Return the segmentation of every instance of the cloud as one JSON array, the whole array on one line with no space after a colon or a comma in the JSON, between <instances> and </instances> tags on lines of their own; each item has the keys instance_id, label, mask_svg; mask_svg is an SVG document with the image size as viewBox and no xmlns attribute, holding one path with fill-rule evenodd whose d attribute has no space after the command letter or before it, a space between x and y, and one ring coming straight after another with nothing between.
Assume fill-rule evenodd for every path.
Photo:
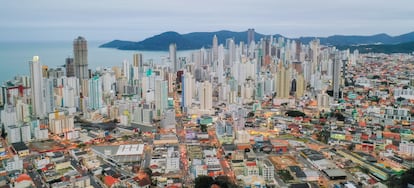
<instances>
[{"instance_id":1,"label":"cloud","mask_svg":"<svg viewBox=\"0 0 414 188\"><path fill-rule=\"evenodd\" d=\"M172 30L184 33L196 31L212 31L224 29L241 31L253 27L259 32L267 34L279 33L293 37L306 35L311 36L325 36L335 34L372 34L384 32L395 35L413 31L414 19L412 12L414 1L404 0L396 2L384 0L367 0L363 1L357 0L338 1L322 0L304 1L294 0L286 1L252 0L241 1L237 0L215 0L205 1L183 0L172 1L166 0L139 1L133 0L93 0L89 1L79 0L64 1L44 0L5 1L0 8L0 40L50 39L51 33L62 40L71 39L77 35L89 36L94 40L110 40L115 38L140 40L168 30Z\"/></svg>"}]
</instances>

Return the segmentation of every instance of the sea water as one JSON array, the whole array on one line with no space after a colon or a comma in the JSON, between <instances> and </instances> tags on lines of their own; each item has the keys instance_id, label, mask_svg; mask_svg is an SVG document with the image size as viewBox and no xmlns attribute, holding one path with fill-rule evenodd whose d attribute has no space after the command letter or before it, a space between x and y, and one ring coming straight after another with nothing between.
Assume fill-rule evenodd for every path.
<instances>
[{"instance_id":1,"label":"sea water","mask_svg":"<svg viewBox=\"0 0 414 188\"><path fill-rule=\"evenodd\" d=\"M39 56L41 64L49 67L50 68L55 68L62 67L65 63L65 59L68 57L73 57L73 41L51 41L49 42L0 42L0 84L5 81L13 79L16 75L30 75L29 60L30 62L33 56ZM122 66L122 62L127 61L132 64L133 54L136 53L142 53L144 61L152 60L155 63L161 63L165 62L169 55L168 51L128 51L106 48L100 48L98 46L106 42L98 41L88 41L88 63L90 69L95 69L99 67L103 67ZM188 57L191 51L177 51L177 57Z\"/></svg>"}]
</instances>

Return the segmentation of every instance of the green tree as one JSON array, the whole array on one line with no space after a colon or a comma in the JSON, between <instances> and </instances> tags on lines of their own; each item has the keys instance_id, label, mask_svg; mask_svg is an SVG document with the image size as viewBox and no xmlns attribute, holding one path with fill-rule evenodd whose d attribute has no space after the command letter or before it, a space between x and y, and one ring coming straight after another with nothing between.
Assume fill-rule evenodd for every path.
<instances>
[{"instance_id":1,"label":"green tree","mask_svg":"<svg viewBox=\"0 0 414 188\"><path fill-rule=\"evenodd\" d=\"M200 124L200 128L201 132L207 132L207 125L203 124Z\"/></svg>"},{"instance_id":2,"label":"green tree","mask_svg":"<svg viewBox=\"0 0 414 188\"><path fill-rule=\"evenodd\" d=\"M384 183L389 187L407 187L407 184L405 185L402 184L401 178L395 175L393 175Z\"/></svg>"},{"instance_id":3,"label":"green tree","mask_svg":"<svg viewBox=\"0 0 414 188\"><path fill-rule=\"evenodd\" d=\"M152 170L149 168L147 167L143 169L144 173L146 173L150 178L152 175Z\"/></svg>"},{"instance_id":4,"label":"green tree","mask_svg":"<svg viewBox=\"0 0 414 188\"><path fill-rule=\"evenodd\" d=\"M77 147L82 149L87 146L86 145L85 143L81 143L77 145Z\"/></svg>"},{"instance_id":5,"label":"green tree","mask_svg":"<svg viewBox=\"0 0 414 188\"><path fill-rule=\"evenodd\" d=\"M327 143L330 137L330 131L323 129L323 130L317 133L317 140L324 143Z\"/></svg>"},{"instance_id":6,"label":"green tree","mask_svg":"<svg viewBox=\"0 0 414 188\"><path fill-rule=\"evenodd\" d=\"M306 114L300 111L294 110L290 111L288 111L284 114L291 117L305 117Z\"/></svg>"},{"instance_id":7,"label":"green tree","mask_svg":"<svg viewBox=\"0 0 414 188\"><path fill-rule=\"evenodd\" d=\"M5 130L5 127L3 123L2 125L1 132L1 136L4 140L6 138L7 134Z\"/></svg>"},{"instance_id":8,"label":"green tree","mask_svg":"<svg viewBox=\"0 0 414 188\"><path fill-rule=\"evenodd\" d=\"M414 168L411 168L405 172L401 177L401 182L400 182L403 187L407 187L409 183L410 184L414 185Z\"/></svg>"},{"instance_id":9,"label":"green tree","mask_svg":"<svg viewBox=\"0 0 414 188\"><path fill-rule=\"evenodd\" d=\"M205 188L209 188L212 184L214 181L214 179L213 178L209 176L202 175L195 178L194 184L195 182L195 187Z\"/></svg>"},{"instance_id":10,"label":"green tree","mask_svg":"<svg viewBox=\"0 0 414 188\"><path fill-rule=\"evenodd\" d=\"M219 188L236 188L237 186L233 183L231 181L229 177L227 176L220 176L216 177L214 182L212 183L218 185L221 187Z\"/></svg>"}]
</instances>

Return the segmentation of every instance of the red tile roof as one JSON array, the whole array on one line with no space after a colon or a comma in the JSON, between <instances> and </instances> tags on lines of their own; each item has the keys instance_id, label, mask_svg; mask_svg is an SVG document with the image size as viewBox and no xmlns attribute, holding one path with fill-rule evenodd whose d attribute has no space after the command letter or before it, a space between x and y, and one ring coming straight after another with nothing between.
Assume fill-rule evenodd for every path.
<instances>
[{"instance_id":1,"label":"red tile roof","mask_svg":"<svg viewBox=\"0 0 414 188\"><path fill-rule=\"evenodd\" d=\"M28 181L32 181L32 180L29 175L25 174L20 174L22 175L19 175L15 181L17 182Z\"/></svg>"},{"instance_id":2,"label":"red tile roof","mask_svg":"<svg viewBox=\"0 0 414 188\"><path fill-rule=\"evenodd\" d=\"M110 187L114 184L118 182L119 182L119 180L111 176L105 176L104 179L105 186L106 184L109 188Z\"/></svg>"}]
</instances>

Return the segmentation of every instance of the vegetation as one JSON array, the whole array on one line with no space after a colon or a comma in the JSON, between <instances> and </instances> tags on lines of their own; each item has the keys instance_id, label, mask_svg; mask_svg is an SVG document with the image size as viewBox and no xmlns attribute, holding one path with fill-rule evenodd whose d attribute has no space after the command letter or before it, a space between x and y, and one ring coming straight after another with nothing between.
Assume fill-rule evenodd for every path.
<instances>
[{"instance_id":1,"label":"vegetation","mask_svg":"<svg viewBox=\"0 0 414 188\"><path fill-rule=\"evenodd\" d=\"M319 132L318 132L316 136L317 136L317 140L324 143L327 143L330 137L330 131L323 129L325 130L323 130Z\"/></svg>"},{"instance_id":2,"label":"vegetation","mask_svg":"<svg viewBox=\"0 0 414 188\"><path fill-rule=\"evenodd\" d=\"M7 134L5 130L5 128L4 124L2 124L1 133L0 137L1 136L4 140L6 138Z\"/></svg>"},{"instance_id":3,"label":"vegetation","mask_svg":"<svg viewBox=\"0 0 414 188\"><path fill-rule=\"evenodd\" d=\"M288 182L294 180L294 178L290 173L288 170L281 170L277 171L277 172L282 180L285 182Z\"/></svg>"},{"instance_id":4,"label":"vegetation","mask_svg":"<svg viewBox=\"0 0 414 188\"><path fill-rule=\"evenodd\" d=\"M195 183L195 187L205 188L209 188L210 186L214 184L220 186L220 188L235 188L237 187L233 182L232 184L228 176L219 176L214 179L212 177L208 176L203 176L203 175L197 177L194 182Z\"/></svg>"},{"instance_id":5,"label":"vegetation","mask_svg":"<svg viewBox=\"0 0 414 188\"><path fill-rule=\"evenodd\" d=\"M388 54L395 53L412 53L414 50L414 42L408 42L406 43L394 44L368 45L348 46L338 46L339 49L349 49L352 51L357 50L361 53L384 53Z\"/></svg>"},{"instance_id":6,"label":"vegetation","mask_svg":"<svg viewBox=\"0 0 414 188\"><path fill-rule=\"evenodd\" d=\"M227 38L233 38L236 43L243 42L247 43L247 31L239 32L226 31L222 30L223 31L211 32L196 32L185 34L181 34L171 31L162 33L138 42L115 40L102 45L99 47L110 48L115 48L125 50L162 50L167 51L170 43L175 43L178 49L182 50L199 49L203 47L210 47L213 36L216 35L218 39L219 44L225 43ZM351 49L351 51L358 49L362 53L372 52L395 53L395 52L408 53L412 52L414 43L410 43L414 40L414 32L402 35L393 37L385 34L381 34L369 36L345 36L337 35L326 37L319 37L321 44L333 45L338 47L340 49ZM296 39L303 43L308 43L316 37L301 37ZM255 32L255 42L266 36ZM379 43L386 45L358 45L361 44L374 44ZM272 37L277 38L282 35L277 34Z\"/></svg>"},{"instance_id":7,"label":"vegetation","mask_svg":"<svg viewBox=\"0 0 414 188\"><path fill-rule=\"evenodd\" d=\"M294 110L290 110L292 111L288 111L284 114L291 117L305 117L306 115L306 114L300 111Z\"/></svg>"}]
</instances>

